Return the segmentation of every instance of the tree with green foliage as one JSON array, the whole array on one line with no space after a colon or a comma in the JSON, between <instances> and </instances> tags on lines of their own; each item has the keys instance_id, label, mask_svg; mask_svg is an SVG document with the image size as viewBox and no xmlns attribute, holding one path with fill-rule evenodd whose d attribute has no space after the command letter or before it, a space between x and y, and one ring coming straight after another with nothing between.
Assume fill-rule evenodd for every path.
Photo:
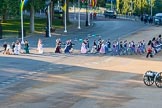
<instances>
[{"instance_id":1,"label":"tree with green foliage","mask_svg":"<svg viewBox=\"0 0 162 108\"><path fill-rule=\"evenodd\" d=\"M153 11L154 15L156 13L160 13L161 12L162 14L162 0L155 0Z\"/></svg>"},{"instance_id":2,"label":"tree with green foliage","mask_svg":"<svg viewBox=\"0 0 162 108\"><path fill-rule=\"evenodd\" d=\"M35 30L34 25L34 20L35 12L40 10L41 9L45 6L45 0L28 0L27 4L25 5L25 9L29 10L30 12L30 31L32 34Z\"/></svg>"},{"instance_id":3,"label":"tree with green foliage","mask_svg":"<svg viewBox=\"0 0 162 108\"><path fill-rule=\"evenodd\" d=\"M151 3L150 0L115 0L117 1L116 3L117 7L117 11L122 14L126 14L126 13L130 12L131 3L132 1L133 5L133 9L131 10L133 13L133 14L137 15L146 14L150 14L151 4L152 6L155 10L157 10L161 7L159 6L160 7L156 7L162 3L158 2L159 1L161 0L151 0L152 2L152 4L149 3Z\"/></svg>"},{"instance_id":4,"label":"tree with green foliage","mask_svg":"<svg viewBox=\"0 0 162 108\"><path fill-rule=\"evenodd\" d=\"M118 12L122 14L127 14L130 10L130 1L128 0L121 0L117 1L119 2L119 7L118 5L119 9L116 9L120 11Z\"/></svg>"},{"instance_id":5,"label":"tree with green foliage","mask_svg":"<svg viewBox=\"0 0 162 108\"><path fill-rule=\"evenodd\" d=\"M14 1L8 0L0 0L0 15L2 19L2 22L5 22L6 21L8 17L13 16L14 16L18 15L20 7L19 9L20 5L20 4L19 0L12 0Z\"/></svg>"},{"instance_id":6,"label":"tree with green foliage","mask_svg":"<svg viewBox=\"0 0 162 108\"><path fill-rule=\"evenodd\" d=\"M97 6L104 7L105 7L106 3L106 0L98 0L97 2Z\"/></svg>"}]
</instances>

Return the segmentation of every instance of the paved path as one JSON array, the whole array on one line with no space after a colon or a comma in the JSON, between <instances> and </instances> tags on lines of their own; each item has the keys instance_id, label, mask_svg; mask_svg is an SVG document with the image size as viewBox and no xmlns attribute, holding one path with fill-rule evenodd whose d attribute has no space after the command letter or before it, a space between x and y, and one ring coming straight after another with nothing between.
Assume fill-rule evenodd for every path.
<instances>
[{"instance_id":1,"label":"paved path","mask_svg":"<svg viewBox=\"0 0 162 108\"><path fill-rule=\"evenodd\" d=\"M64 42L68 39L72 39L73 43L77 44L73 47L75 47L75 49L80 49L81 42L80 44L79 40L82 39L84 39L89 38L89 39L91 43L89 44L92 44L93 40L97 40L100 38L104 39L108 39L108 38L112 40L119 39L117 38L122 38L128 36L132 33L141 29L149 27L151 25L144 25L143 23L132 21L124 21L118 20L120 21L100 21L94 22L93 21L94 25L90 27L85 27L83 22L81 28L81 30L77 29L77 23L76 23L72 26L71 26L67 29L68 31L68 33L64 33L64 29L58 30L55 31L57 32L53 34L51 38L47 38L43 37L46 35L36 35L25 38L26 39L29 41L31 49L32 47L36 48L37 42L40 37L43 41L44 47L55 47L55 42L56 38L62 38L60 39ZM5 40L6 41L10 43L16 40L15 38L11 38L13 39L8 39L0 40L1 47ZM87 35L90 34L90 37ZM92 36L93 35L95 36Z\"/></svg>"},{"instance_id":2,"label":"paved path","mask_svg":"<svg viewBox=\"0 0 162 108\"><path fill-rule=\"evenodd\" d=\"M147 60L143 57L138 57L135 59L131 57L115 57L99 56L77 55L58 55L37 55L7 56L1 55L0 59L4 65L1 65L0 71L9 74L5 80L1 80L0 87L0 108L86 108L117 108L128 108L133 107L131 108L143 107L147 104L147 108L161 108L161 97L159 94L161 93L161 89L156 88L155 86L147 87L143 84L142 79L142 75L146 70L150 69L154 70L159 71L162 64L161 62ZM151 101L152 106L148 105Z\"/></svg>"},{"instance_id":3,"label":"paved path","mask_svg":"<svg viewBox=\"0 0 162 108\"><path fill-rule=\"evenodd\" d=\"M114 57L110 56L103 55L79 54L55 54L51 52L51 43L50 42L49 46L50 46L46 53L42 55L37 54L7 55L0 54L0 62L1 60L0 69L0 108L141 108L145 107L150 108L161 108L161 89L154 87L156 86L147 87L143 84L142 77L145 71L150 70L161 71L162 61L161 52L153 58L146 59L144 55ZM151 27L146 29L144 29L139 32L134 33L130 36L125 38L129 40L144 39L148 40L154 36L156 36L161 33L161 27ZM34 39L36 40L40 37L30 37L30 41L34 47ZM45 43L45 41L52 42L52 38L43 38Z\"/></svg>"}]
</instances>

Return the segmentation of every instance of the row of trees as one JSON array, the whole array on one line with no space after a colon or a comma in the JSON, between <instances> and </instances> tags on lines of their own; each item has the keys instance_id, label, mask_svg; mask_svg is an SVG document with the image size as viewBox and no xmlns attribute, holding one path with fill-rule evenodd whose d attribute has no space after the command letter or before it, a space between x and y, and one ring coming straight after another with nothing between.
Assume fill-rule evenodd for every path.
<instances>
[{"instance_id":1,"label":"row of trees","mask_svg":"<svg viewBox=\"0 0 162 108\"><path fill-rule=\"evenodd\" d=\"M153 13L162 12L162 0L113 0L113 5L114 3L115 9L119 12L117 13L126 14L130 12L136 15L140 15L145 13L150 14L151 5L150 2L151 1L153 8ZM0 0L0 16L2 20L3 21L4 21L8 18L14 16L20 16L20 1L22 0ZM49 0L29 0L28 1L24 8L29 11L30 11L30 26L31 32L34 32L34 20L35 12L41 9L44 9L45 7L45 2ZM54 5L57 4L58 0L54 0L50 0L51 2L51 23L54 17L54 13L53 8L54 10ZM107 4L105 3L110 3L111 0L98 0L97 2L97 6L101 6L103 7ZM67 9L69 6L69 2L77 4L78 0L66 0L67 2ZM62 4L64 4L64 0L59 0ZM67 19L69 14L68 9L67 10ZM81 1L83 0L79 0ZM68 22L68 19L67 20Z\"/></svg>"},{"instance_id":2,"label":"row of trees","mask_svg":"<svg viewBox=\"0 0 162 108\"><path fill-rule=\"evenodd\" d=\"M21 0L0 0L0 17L3 23L4 22L7 20L7 19L18 16L20 17L20 6ZM34 32L34 21L35 11L42 8L45 5L43 5L45 2L45 0L28 0L28 2L26 3L24 8L29 11L30 11L30 29L31 33Z\"/></svg>"},{"instance_id":3,"label":"row of trees","mask_svg":"<svg viewBox=\"0 0 162 108\"><path fill-rule=\"evenodd\" d=\"M132 13L136 15L147 14L151 14L151 7L152 5L153 15L156 13L161 12L162 12L162 0L116 0L116 4L115 2L117 12L123 14L125 14Z\"/></svg>"},{"instance_id":4,"label":"row of trees","mask_svg":"<svg viewBox=\"0 0 162 108\"><path fill-rule=\"evenodd\" d=\"M51 23L54 17L54 4L57 3L58 0L27 0L26 4L24 6L24 10L26 10L30 12L30 32L33 33L35 31L34 26L34 20L35 12L38 12L40 10L44 10L46 6L46 2L49 1L51 2L50 8L52 9L50 9L51 13ZM5 22L8 19L16 16L20 17L20 6L21 0L0 0L0 16L1 22ZM64 4L64 0L60 0L59 1L63 3L61 4ZM68 0L67 0L67 3L68 5L70 0ZM71 0L71 1L75 1L73 0ZM68 6L67 7L68 9Z\"/></svg>"}]
</instances>

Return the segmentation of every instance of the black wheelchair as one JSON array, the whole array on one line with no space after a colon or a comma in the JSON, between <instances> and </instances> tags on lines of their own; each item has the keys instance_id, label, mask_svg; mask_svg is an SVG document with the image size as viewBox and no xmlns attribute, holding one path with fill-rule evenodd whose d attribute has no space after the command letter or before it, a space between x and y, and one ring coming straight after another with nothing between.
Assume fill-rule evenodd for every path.
<instances>
[{"instance_id":1,"label":"black wheelchair","mask_svg":"<svg viewBox=\"0 0 162 108\"><path fill-rule=\"evenodd\" d=\"M162 88L162 72L161 72L147 71L143 76L143 80L145 85L149 86L153 85L154 81L155 83L155 84L158 88Z\"/></svg>"}]
</instances>

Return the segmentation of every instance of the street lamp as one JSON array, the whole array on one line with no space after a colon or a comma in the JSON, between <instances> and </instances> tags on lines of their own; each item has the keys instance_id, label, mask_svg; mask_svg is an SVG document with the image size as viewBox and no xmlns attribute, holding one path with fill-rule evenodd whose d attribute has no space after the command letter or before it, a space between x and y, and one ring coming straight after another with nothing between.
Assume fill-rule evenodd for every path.
<instances>
[{"instance_id":1,"label":"street lamp","mask_svg":"<svg viewBox=\"0 0 162 108\"><path fill-rule=\"evenodd\" d=\"M64 27L65 25L64 31L66 34L67 30L67 21L66 16L67 18L66 14L67 16L67 6L66 8L67 3L66 0L63 2L65 2L64 5L65 6L64 13Z\"/></svg>"},{"instance_id":2,"label":"street lamp","mask_svg":"<svg viewBox=\"0 0 162 108\"><path fill-rule=\"evenodd\" d=\"M80 0L78 0L78 29L81 29L80 24Z\"/></svg>"},{"instance_id":3,"label":"street lamp","mask_svg":"<svg viewBox=\"0 0 162 108\"><path fill-rule=\"evenodd\" d=\"M75 5L74 0L73 1L73 8L74 16L74 20L76 20L76 9L75 7L76 3Z\"/></svg>"},{"instance_id":4,"label":"street lamp","mask_svg":"<svg viewBox=\"0 0 162 108\"><path fill-rule=\"evenodd\" d=\"M111 12L113 9L113 1L111 0Z\"/></svg>"},{"instance_id":5,"label":"street lamp","mask_svg":"<svg viewBox=\"0 0 162 108\"><path fill-rule=\"evenodd\" d=\"M20 9L21 13L21 35L22 37L21 44L24 44L24 33L23 20L23 8L24 2L23 4L24 0L21 0L21 11Z\"/></svg>"},{"instance_id":6,"label":"street lamp","mask_svg":"<svg viewBox=\"0 0 162 108\"><path fill-rule=\"evenodd\" d=\"M90 8L91 2L91 0L88 0L88 11L89 9L88 14L88 25L90 26L91 25L90 22L90 12L91 6Z\"/></svg>"},{"instance_id":7,"label":"street lamp","mask_svg":"<svg viewBox=\"0 0 162 108\"><path fill-rule=\"evenodd\" d=\"M88 0L86 0L86 22L85 26L88 26Z\"/></svg>"},{"instance_id":8,"label":"street lamp","mask_svg":"<svg viewBox=\"0 0 162 108\"><path fill-rule=\"evenodd\" d=\"M51 37L51 33L50 28L51 28L50 23L50 2L51 4L50 0L47 0L46 2L46 6L45 11L46 9L47 20L46 33L46 37Z\"/></svg>"}]
</instances>

